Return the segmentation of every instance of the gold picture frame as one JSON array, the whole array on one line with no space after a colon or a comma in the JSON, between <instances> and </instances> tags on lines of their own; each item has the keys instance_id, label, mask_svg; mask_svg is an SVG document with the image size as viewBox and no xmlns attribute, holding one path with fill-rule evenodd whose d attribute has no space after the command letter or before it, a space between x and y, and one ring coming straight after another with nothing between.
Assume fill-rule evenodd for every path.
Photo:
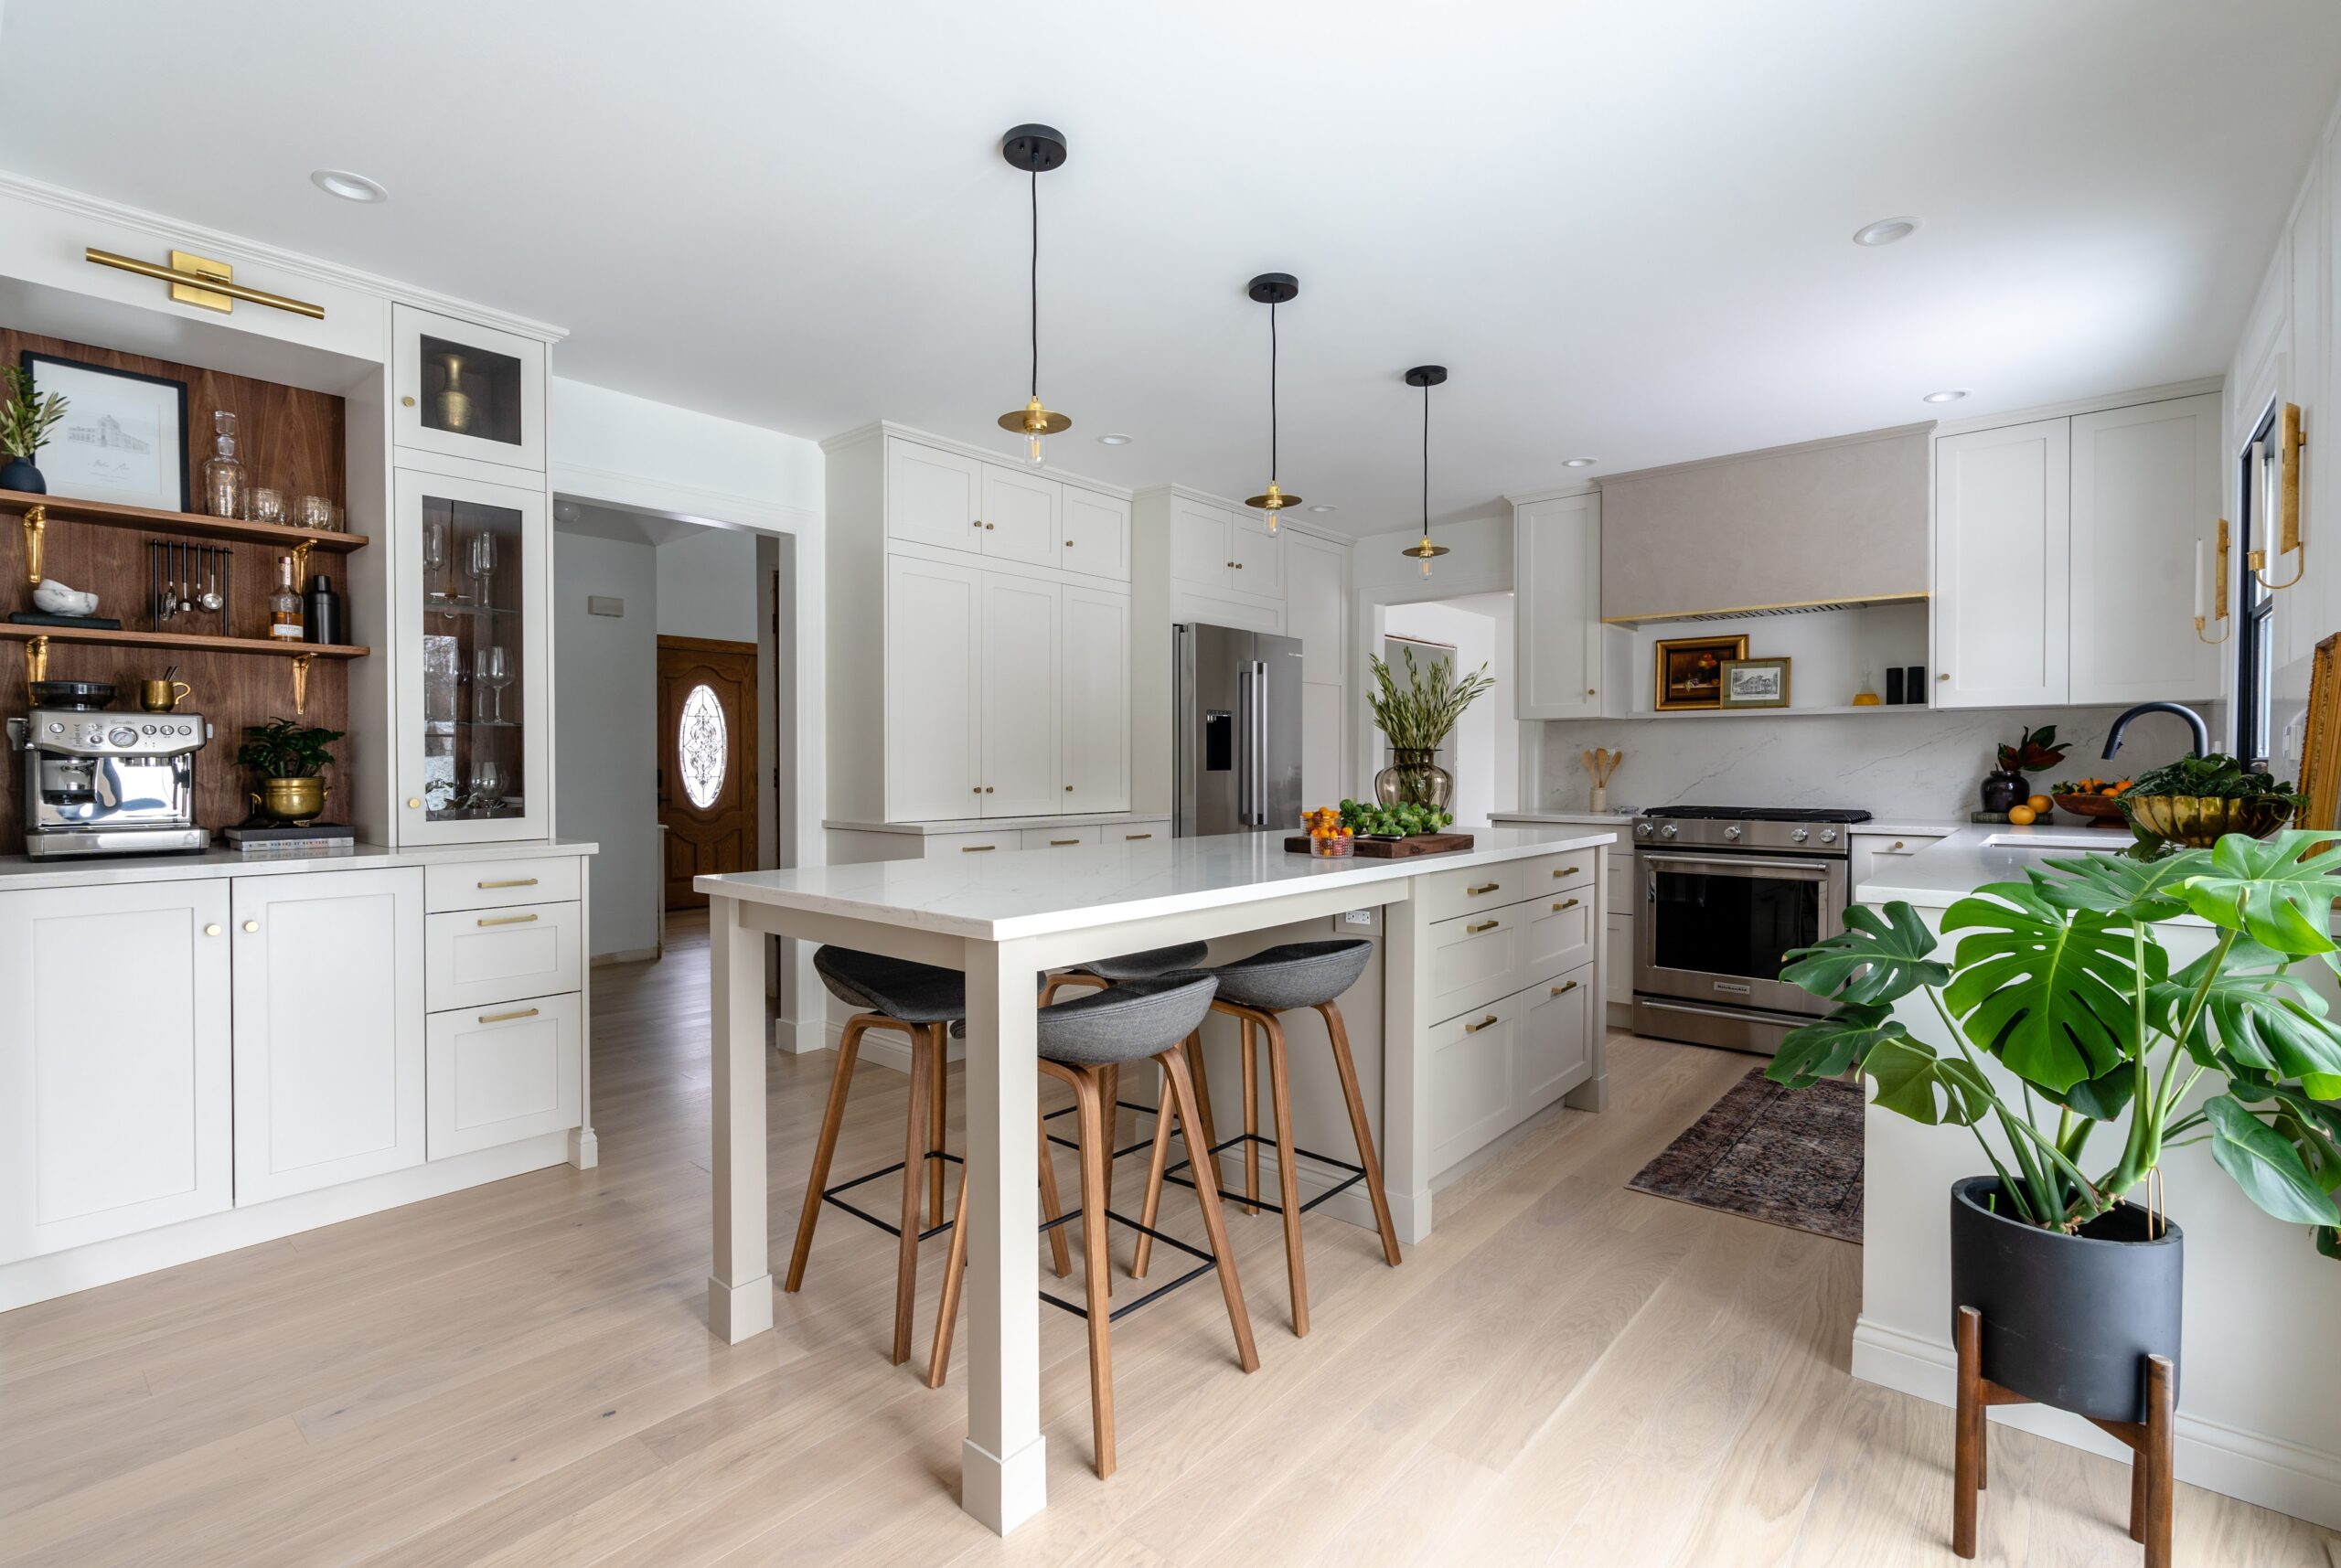
<instances>
[{"instance_id":1,"label":"gold picture frame","mask_svg":"<svg viewBox=\"0 0 2341 1568\"><path fill-rule=\"evenodd\" d=\"M1653 682L1653 708L1662 711L1711 709L1722 707L1722 666L1727 661L1746 659L1748 638L1744 635L1662 640L1656 643Z\"/></svg>"},{"instance_id":2,"label":"gold picture frame","mask_svg":"<svg viewBox=\"0 0 2341 1568\"><path fill-rule=\"evenodd\" d=\"M1720 674L1722 688L1718 705L1726 709L1780 709L1790 706L1791 660L1786 656L1729 659L1724 662Z\"/></svg>"},{"instance_id":3,"label":"gold picture frame","mask_svg":"<svg viewBox=\"0 0 2341 1568\"><path fill-rule=\"evenodd\" d=\"M2341 826L2336 816L2341 816L2341 633L2322 639L2314 652L2299 787L2307 802L2293 826L2322 831Z\"/></svg>"}]
</instances>

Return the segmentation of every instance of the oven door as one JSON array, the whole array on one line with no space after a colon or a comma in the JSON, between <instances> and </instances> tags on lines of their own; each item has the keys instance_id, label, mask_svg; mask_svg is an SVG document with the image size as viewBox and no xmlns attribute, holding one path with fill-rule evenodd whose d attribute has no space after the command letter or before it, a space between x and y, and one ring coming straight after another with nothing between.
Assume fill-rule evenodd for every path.
<instances>
[{"instance_id":1,"label":"oven door","mask_svg":"<svg viewBox=\"0 0 2341 1568\"><path fill-rule=\"evenodd\" d=\"M1637 857L1646 904L1635 925L1635 991L1727 1006L1819 1016L1830 1010L1827 1001L1778 979L1786 953L1840 933L1848 870L1844 859L1802 859L1641 850Z\"/></svg>"}]
</instances>

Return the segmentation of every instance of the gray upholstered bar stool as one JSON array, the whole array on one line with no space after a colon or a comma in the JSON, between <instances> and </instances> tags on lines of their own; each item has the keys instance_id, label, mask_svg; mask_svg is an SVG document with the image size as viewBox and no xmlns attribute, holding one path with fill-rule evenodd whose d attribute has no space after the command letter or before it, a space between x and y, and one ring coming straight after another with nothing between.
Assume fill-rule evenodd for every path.
<instances>
[{"instance_id":1,"label":"gray upholstered bar stool","mask_svg":"<svg viewBox=\"0 0 2341 1568\"><path fill-rule=\"evenodd\" d=\"M1372 943L1362 938L1283 944L1206 971L1219 982L1212 1010L1235 1017L1239 1024L1244 1080L1245 1132L1223 1143L1211 1143L1212 1153L1243 1143L1245 1155L1245 1211L1265 1208L1281 1215L1285 1235L1294 1333L1305 1337L1310 1327L1299 1216L1362 1181L1367 1188L1387 1264L1396 1267L1402 1256L1337 997L1359 979L1372 954ZM1323 1018L1356 1145L1357 1163L1297 1147L1293 1142L1286 1043L1278 1014L1301 1008L1314 1008ZM1258 1131L1256 1036L1266 1035L1268 1046L1274 1139L1263 1139ZM1304 1205L1299 1199L1296 1156L1350 1173ZM1160 1136L1141 1219L1150 1227L1164 1179L1180 1180L1184 1167L1166 1164ZM1277 1150L1280 1204L1258 1200L1258 1149L1270 1140ZM1143 1278L1150 1254L1150 1234L1140 1230L1132 1273Z\"/></svg>"},{"instance_id":2,"label":"gray upholstered bar stool","mask_svg":"<svg viewBox=\"0 0 2341 1568\"><path fill-rule=\"evenodd\" d=\"M1042 1006L1051 1005L1060 988L1071 985L1106 987L1201 969L1208 951L1207 943L1194 942L1091 961L1045 977L1042 993ZM1151 1140L1119 1147L1119 1114L1123 1109L1160 1118L1168 1101L1167 1079L1154 1106L1121 1101L1119 1068L1109 1069L1105 1081L1105 1096L1109 1133L1115 1144L1106 1171L1106 1196L1109 1207L1115 1178L1113 1161L1149 1150ZM1192 1034L1186 1042L1186 1059L1196 1096L1198 1126L1206 1145L1213 1141L1213 1117L1200 1036ZM1053 1119L1073 1114L1069 1108L1050 1114ZM1075 1147L1071 1139L1053 1138L1061 1147Z\"/></svg>"},{"instance_id":3,"label":"gray upholstered bar stool","mask_svg":"<svg viewBox=\"0 0 2341 1568\"><path fill-rule=\"evenodd\" d=\"M1105 1076L1125 1064L1151 1058L1162 1070L1166 1106L1175 1111L1191 1147L1197 1147L1195 1097L1181 1047L1206 1015L1215 987L1210 976L1192 972L1128 981L1040 1011L1037 1025L1039 1066L1073 1088L1080 1132L1082 1232L1085 1260L1085 1302L1080 1307L1042 1291L1042 1300L1087 1319L1096 1468L1100 1478L1111 1476L1116 1464L1109 1325L1205 1273L1217 1272L1243 1371L1256 1371L1258 1359L1215 1188L1210 1182L1193 1183L1211 1251L1204 1252L1149 1228L1143 1234L1202 1260L1194 1269L1117 1308L1109 1305L1107 1222L1138 1223L1108 1211L1105 1184L1108 1153ZM928 1373L929 1386L940 1388L946 1380L967 1244L967 1176L963 1166ZM1069 1217L1044 1221L1042 1229L1053 1236ZM1153 1146L1167 1150L1167 1134Z\"/></svg>"},{"instance_id":4,"label":"gray upholstered bar stool","mask_svg":"<svg viewBox=\"0 0 2341 1568\"><path fill-rule=\"evenodd\" d=\"M898 1237L897 1283L892 1360L898 1365L909 1359L919 1243L948 1227L942 1218L942 1164L957 1158L944 1151L946 1029L965 1014L964 976L957 971L826 944L814 953L815 966L829 991L858 1009L846 1025L840 1040L785 1285L788 1293L799 1290L824 1201ZM831 1187L828 1177L861 1038L871 1028L899 1029L909 1038L912 1065L903 1160ZM903 1176L898 1224L854 1206L845 1194L898 1171ZM1051 1216L1062 1212L1052 1168L1042 1161L1042 1200ZM929 1224L923 1232L919 1223L921 1171L929 1173ZM1068 1273L1070 1258L1061 1237L1053 1238L1058 1274Z\"/></svg>"}]
</instances>

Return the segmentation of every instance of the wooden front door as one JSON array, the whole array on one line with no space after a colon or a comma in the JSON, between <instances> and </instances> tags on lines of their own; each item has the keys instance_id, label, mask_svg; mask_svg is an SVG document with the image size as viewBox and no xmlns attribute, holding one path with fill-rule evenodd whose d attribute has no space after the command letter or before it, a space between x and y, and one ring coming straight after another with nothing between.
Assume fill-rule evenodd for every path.
<instances>
[{"instance_id":1,"label":"wooden front door","mask_svg":"<svg viewBox=\"0 0 2341 1568\"><path fill-rule=\"evenodd\" d=\"M757 866L755 644L662 635L658 640L658 818L667 829L664 876L668 908L704 908L708 900L690 886L697 875L752 869Z\"/></svg>"}]
</instances>

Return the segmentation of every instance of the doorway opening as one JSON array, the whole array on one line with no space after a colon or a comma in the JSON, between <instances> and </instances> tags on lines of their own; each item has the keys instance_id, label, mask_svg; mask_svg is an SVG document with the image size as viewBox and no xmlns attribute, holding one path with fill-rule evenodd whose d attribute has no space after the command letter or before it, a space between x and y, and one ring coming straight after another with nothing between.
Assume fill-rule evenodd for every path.
<instances>
[{"instance_id":1,"label":"doorway opening","mask_svg":"<svg viewBox=\"0 0 2341 1568\"><path fill-rule=\"evenodd\" d=\"M1451 809L1458 824L1486 823L1491 813L1516 810L1520 800L1521 727L1513 718L1513 598L1509 592L1487 592L1380 606L1380 634L1371 650L1390 664L1400 685L1406 683L1406 655L1411 650L1416 669L1427 679L1435 662L1446 662L1459 680L1485 666L1497 685L1468 709L1435 757L1454 779ZM1369 725L1376 770L1389 761L1381 735Z\"/></svg>"},{"instance_id":2,"label":"doorway opening","mask_svg":"<svg viewBox=\"0 0 2341 1568\"><path fill-rule=\"evenodd\" d=\"M663 829L665 907L670 910L704 908L708 900L692 886L696 876L753 869L758 866L759 805L756 788L758 645L754 642L662 635L657 638L657 816Z\"/></svg>"}]
</instances>

